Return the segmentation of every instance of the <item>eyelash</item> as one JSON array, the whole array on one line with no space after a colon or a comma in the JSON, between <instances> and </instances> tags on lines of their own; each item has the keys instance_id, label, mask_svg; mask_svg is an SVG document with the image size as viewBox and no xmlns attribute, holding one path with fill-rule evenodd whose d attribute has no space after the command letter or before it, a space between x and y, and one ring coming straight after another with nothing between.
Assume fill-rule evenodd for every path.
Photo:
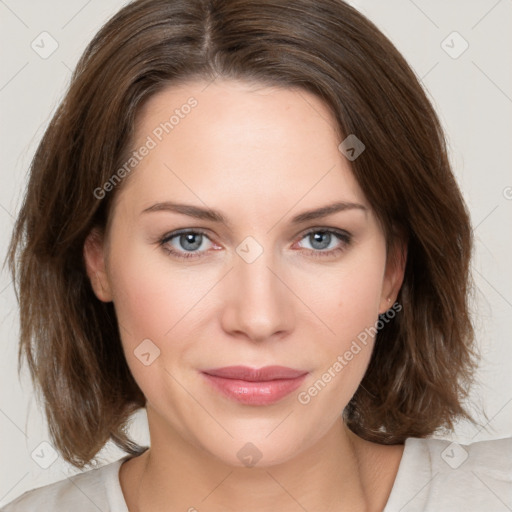
<instances>
[{"instance_id":1,"label":"eyelash","mask_svg":"<svg viewBox=\"0 0 512 512\"><path fill-rule=\"evenodd\" d=\"M353 237L347 231L330 228L313 228L303 233L299 241L314 233L327 233L332 234L340 240L341 246L328 250L313 250L305 249L314 257L331 257L344 251L351 242ZM167 234L159 241L159 245L163 248L165 252L180 259L186 259L202 257L202 253L196 252L180 252L171 248L168 244L171 240L181 235L192 234L200 234L209 238L206 232L200 229L184 229Z\"/></svg>"}]
</instances>

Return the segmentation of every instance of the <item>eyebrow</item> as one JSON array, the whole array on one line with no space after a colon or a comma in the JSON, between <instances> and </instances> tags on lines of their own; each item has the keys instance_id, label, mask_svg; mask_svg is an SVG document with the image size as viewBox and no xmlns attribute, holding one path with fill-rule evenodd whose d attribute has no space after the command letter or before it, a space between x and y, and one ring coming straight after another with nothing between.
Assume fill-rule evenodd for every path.
<instances>
[{"instance_id":1,"label":"eyebrow","mask_svg":"<svg viewBox=\"0 0 512 512\"><path fill-rule=\"evenodd\" d=\"M223 223L229 226L231 224L224 215L220 212L209 208L205 208L192 205L166 201L157 203L143 210L141 214L153 212L167 211L185 215L199 219L219 223ZM341 211L357 209L366 212L367 208L363 204L343 201L339 201L334 203L300 213L291 219L291 224L298 224L328 216Z\"/></svg>"}]
</instances>

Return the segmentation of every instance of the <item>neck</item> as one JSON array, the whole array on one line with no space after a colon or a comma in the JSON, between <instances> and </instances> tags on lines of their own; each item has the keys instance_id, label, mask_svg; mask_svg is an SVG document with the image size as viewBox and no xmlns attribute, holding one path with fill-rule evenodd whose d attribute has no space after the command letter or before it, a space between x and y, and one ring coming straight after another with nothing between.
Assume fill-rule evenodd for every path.
<instances>
[{"instance_id":1,"label":"neck","mask_svg":"<svg viewBox=\"0 0 512 512\"><path fill-rule=\"evenodd\" d=\"M301 510L319 510L337 512L360 510L382 510L387 500L399 462L399 457L388 470L393 478L383 479L378 460L370 445L381 447L363 440L348 430L340 417L324 437L315 444L282 463L264 466L242 467L227 464L186 440L176 431L169 432L168 425L160 421L154 412L148 407L151 441L151 448L138 458L138 469L134 470L132 482L137 490L126 489L127 503L131 512L175 510L198 511L207 508L210 512L233 511L258 512L270 510L294 511Z\"/></svg>"}]
</instances>

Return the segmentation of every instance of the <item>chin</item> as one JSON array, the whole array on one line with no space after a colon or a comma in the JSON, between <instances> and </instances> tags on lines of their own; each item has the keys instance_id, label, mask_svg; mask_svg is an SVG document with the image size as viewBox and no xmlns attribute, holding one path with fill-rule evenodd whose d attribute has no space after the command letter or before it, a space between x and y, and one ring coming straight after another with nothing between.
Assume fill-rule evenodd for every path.
<instances>
[{"instance_id":1,"label":"chin","mask_svg":"<svg viewBox=\"0 0 512 512\"><path fill-rule=\"evenodd\" d=\"M201 443L202 448L208 452L215 458L228 466L239 468L264 468L283 464L297 456L307 447L305 443L305 435L294 438L291 433L285 429L278 435L277 430L271 431L277 427L274 421L272 428L253 427L251 430L252 434L246 433L242 434L238 431L228 429L234 438L228 438L227 434L220 439L208 439Z\"/></svg>"}]
</instances>

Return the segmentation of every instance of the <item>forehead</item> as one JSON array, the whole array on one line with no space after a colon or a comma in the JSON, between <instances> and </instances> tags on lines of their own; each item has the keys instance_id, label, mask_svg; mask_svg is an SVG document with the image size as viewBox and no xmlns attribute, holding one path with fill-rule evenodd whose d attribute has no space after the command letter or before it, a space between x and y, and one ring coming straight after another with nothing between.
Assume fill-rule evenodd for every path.
<instances>
[{"instance_id":1,"label":"forehead","mask_svg":"<svg viewBox=\"0 0 512 512\"><path fill-rule=\"evenodd\" d=\"M271 87L253 83L217 80L212 83L192 82L169 87L152 96L138 113L132 150L148 148L119 195L137 203L138 208L148 207L150 202L180 199L204 203L211 207L232 206L254 215L278 209L285 210L300 201L306 206L315 206L341 200L367 204L350 168L350 164L337 148L341 141L333 114L321 99L302 89Z\"/></svg>"}]
</instances>

